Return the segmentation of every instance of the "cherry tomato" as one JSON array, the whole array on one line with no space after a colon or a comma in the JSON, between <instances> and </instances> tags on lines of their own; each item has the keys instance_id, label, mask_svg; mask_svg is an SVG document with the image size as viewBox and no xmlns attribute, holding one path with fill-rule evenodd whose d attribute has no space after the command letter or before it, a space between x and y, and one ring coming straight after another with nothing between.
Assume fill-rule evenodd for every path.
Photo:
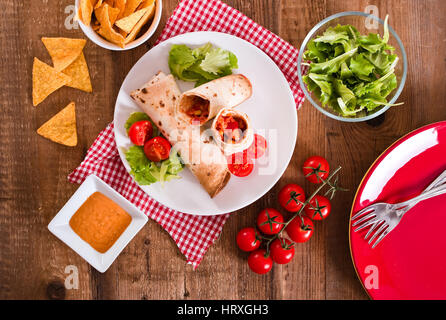
<instances>
[{"instance_id":1,"label":"cherry tomato","mask_svg":"<svg viewBox=\"0 0 446 320\"><path fill-rule=\"evenodd\" d=\"M266 208L260 212L257 218L257 228L265 234L270 235L276 234L282 229L284 220L282 214L278 211L272 208Z\"/></svg>"},{"instance_id":2,"label":"cherry tomato","mask_svg":"<svg viewBox=\"0 0 446 320\"><path fill-rule=\"evenodd\" d=\"M171 148L171 147L170 143L164 138L158 136L151 139L144 144L144 152L148 159L152 161L157 162L167 159L169 156Z\"/></svg>"},{"instance_id":3,"label":"cherry tomato","mask_svg":"<svg viewBox=\"0 0 446 320\"><path fill-rule=\"evenodd\" d=\"M276 239L271 243L270 248L270 254L273 261L279 264L286 264L290 262L294 256L295 252L295 250L293 244L290 240L286 239Z\"/></svg>"},{"instance_id":4,"label":"cherry tomato","mask_svg":"<svg viewBox=\"0 0 446 320\"><path fill-rule=\"evenodd\" d=\"M254 166L252 159L248 157L246 153L239 152L231 155L227 157L229 171L234 175L240 177L245 177L252 173Z\"/></svg>"},{"instance_id":5,"label":"cherry tomato","mask_svg":"<svg viewBox=\"0 0 446 320\"><path fill-rule=\"evenodd\" d=\"M143 146L148 140L152 138L153 132L153 128L151 122L147 120L143 120L133 123L129 130L128 134L130 139L132 143L139 146Z\"/></svg>"},{"instance_id":6,"label":"cherry tomato","mask_svg":"<svg viewBox=\"0 0 446 320\"><path fill-rule=\"evenodd\" d=\"M244 251L248 251L246 252L252 251L258 248L259 248L260 244L261 244L261 240L255 229L251 227L247 227L242 229L238 232L236 240L239 248Z\"/></svg>"},{"instance_id":7,"label":"cherry tomato","mask_svg":"<svg viewBox=\"0 0 446 320\"><path fill-rule=\"evenodd\" d=\"M316 195L311 199L309 203L304 209L305 212L307 216L313 220L322 220L324 219L330 214L331 210L331 204L329 200L325 197L320 195Z\"/></svg>"},{"instance_id":8,"label":"cherry tomato","mask_svg":"<svg viewBox=\"0 0 446 320\"><path fill-rule=\"evenodd\" d=\"M257 159L261 157L265 154L267 147L267 143L266 139L262 136L257 134L254 134L254 140L250 147L246 150L248 154L248 156L252 158L253 159Z\"/></svg>"},{"instance_id":9,"label":"cherry tomato","mask_svg":"<svg viewBox=\"0 0 446 320\"><path fill-rule=\"evenodd\" d=\"M313 183L320 183L328 177L329 173L329 165L326 159L322 157L318 156L312 156L305 161L303 165L303 171L305 178L309 181Z\"/></svg>"},{"instance_id":10,"label":"cherry tomato","mask_svg":"<svg viewBox=\"0 0 446 320\"><path fill-rule=\"evenodd\" d=\"M305 216L302 217L303 221L298 216L290 221L288 225L285 230L290 238L295 242L302 243L307 241L312 237L313 231L314 226L312 220Z\"/></svg>"},{"instance_id":11,"label":"cherry tomato","mask_svg":"<svg viewBox=\"0 0 446 320\"><path fill-rule=\"evenodd\" d=\"M264 274L270 271L272 267L273 263L273 261L270 256L266 256L266 250L264 249L257 249L250 254L248 258L248 264L251 270L256 273L260 274Z\"/></svg>"},{"instance_id":12,"label":"cherry tomato","mask_svg":"<svg viewBox=\"0 0 446 320\"><path fill-rule=\"evenodd\" d=\"M288 184L283 187L279 193L279 202L282 207L286 210L290 212L296 212L300 210L302 206L301 202L305 202L305 194L303 189L299 186L295 184Z\"/></svg>"}]
</instances>

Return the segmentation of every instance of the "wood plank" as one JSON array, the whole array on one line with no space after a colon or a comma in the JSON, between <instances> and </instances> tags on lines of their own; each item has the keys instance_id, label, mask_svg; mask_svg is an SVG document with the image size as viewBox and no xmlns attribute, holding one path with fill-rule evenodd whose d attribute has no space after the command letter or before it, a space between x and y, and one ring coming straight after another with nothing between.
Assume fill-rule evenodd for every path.
<instances>
[{"instance_id":1,"label":"wood plank","mask_svg":"<svg viewBox=\"0 0 446 320\"><path fill-rule=\"evenodd\" d=\"M98 273L64 244L48 232L46 226L78 187L67 182L66 177L82 160L98 133L112 120L115 100L123 79L134 64L153 44L177 4L178 0L164 0L162 20L155 36L143 46L123 52L114 52L103 49L89 41L84 51L93 83L93 93L89 94L70 88L59 89L35 109L31 102L31 80L32 58L37 57L49 64L51 60L40 40L42 36L85 37L80 29L67 30L64 26L66 17L65 8L74 2L49 0L45 5L35 1L7 2L0 13L1 45L0 69L8 71L0 73L0 98L3 104L0 119L0 238L0 298L47 299L271 299L367 299L366 295L357 279L349 254L348 237L348 217L354 193L364 174L376 157L398 138L412 130L426 124L446 119L445 100L446 43L444 39L446 2L439 0L420 1L414 0L377 0L373 2L381 11L381 17L389 13L391 22L406 47L409 63L409 72L405 88L399 100L405 102L404 106L390 109L381 122L352 124L334 121L324 116L307 102L299 112L299 134L293 158L283 177L271 191L253 204L233 214L228 221L221 236L210 249L199 268L193 271L166 232L151 220L129 245L105 274ZM302 161L315 153L328 158L332 166L342 165L341 181L350 191L336 196L332 214L324 223L316 223L315 234L309 243L296 246L296 257L288 266L275 266L269 275L259 276L249 271L246 261L248 255L237 250L235 239L238 230L253 224L259 211L268 206L278 207L276 200L280 187L294 181L309 191L315 187L306 182L301 172ZM370 1L300 0L226 0L229 4L298 47L307 33L317 22L334 13L347 10L364 10ZM70 101L76 101L79 141L79 146L70 148L55 144L37 135L35 130ZM63 286L66 265L75 265L79 271L79 290L64 290Z\"/></svg>"}]
</instances>

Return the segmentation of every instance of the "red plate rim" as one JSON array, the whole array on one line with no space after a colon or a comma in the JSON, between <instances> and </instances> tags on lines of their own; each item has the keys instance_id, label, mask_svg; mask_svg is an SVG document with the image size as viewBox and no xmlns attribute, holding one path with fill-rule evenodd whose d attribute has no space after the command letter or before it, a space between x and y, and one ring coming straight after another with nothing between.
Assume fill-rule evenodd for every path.
<instances>
[{"instance_id":1,"label":"red plate rim","mask_svg":"<svg viewBox=\"0 0 446 320\"><path fill-rule=\"evenodd\" d=\"M349 218L349 246L350 254L356 275L364 290L370 299L374 299L369 292L365 287L361 279L357 270L356 263L353 257L351 242L351 219L353 212L353 210L359 191L363 185L365 179L369 177L379 163L392 151L399 145L403 142L412 137L426 130L442 125L446 125L446 121L440 121L434 123L423 126L412 131L404 135L400 138L395 141L380 154L371 165L366 172L357 188L351 207Z\"/></svg>"}]
</instances>

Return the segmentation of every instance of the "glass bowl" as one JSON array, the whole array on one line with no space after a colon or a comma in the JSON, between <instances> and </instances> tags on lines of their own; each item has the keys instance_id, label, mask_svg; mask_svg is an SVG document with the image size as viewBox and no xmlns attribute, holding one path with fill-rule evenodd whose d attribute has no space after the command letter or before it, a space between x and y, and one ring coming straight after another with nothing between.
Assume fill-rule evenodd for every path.
<instances>
[{"instance_id":1,"label":"glass bowl","mask_svg":"<svg viewBox=\"0 0 446 320\"><path fill-rule=\"evenodd\" d=\"M300 48L298 58L298 71L299 83L306 97L311 103L315 107L321 112L327 116L334 119L347 122L357 122L370 120L382 114L388 110L391 106L382 106L377 108L371 113L365 116L359 117L345 117L333 110L329 106L324 107L314 95L308 91L303 79L303 74L307 68L301 68L303 61L303 55L306 50L307 45L310 40L325 32L328 27L333 27L339 24L343 25L350 24L357 28L360 33L365 35L369 33L377 33L382 36L384 32L384 21L373 15L362 12L352 11L348 11L335 14L326 18L313 27L304 40ZM403 45L399 37L390 25L391 21L391 17L389 17L389 29L390 33L389 44L395 48L394 52L400 60L395 68L395 73L397 78L398 86L387 98L390 104L394 104L403 90L407 75L407 56ZM378 21L378 29L367 28L366 25L374 21Z\"/></svg>"}]
</instances>

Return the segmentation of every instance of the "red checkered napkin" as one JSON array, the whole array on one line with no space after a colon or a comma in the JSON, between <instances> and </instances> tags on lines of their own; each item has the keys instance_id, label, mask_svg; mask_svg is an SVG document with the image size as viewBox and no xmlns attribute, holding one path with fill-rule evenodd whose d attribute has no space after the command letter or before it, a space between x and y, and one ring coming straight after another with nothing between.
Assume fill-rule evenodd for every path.
<instances>
[{"instance_id":1,"label":"red checkered napkin","mask_svg":"<svg viewBox=\"0 0 446 320\"><path fill-rule=\"evenodd\" d=\"M229 214L214 216L194 216L175 211L159 203L142 191L127 172L120 159L115 142L113 130L113 122L101 132L88 151L85 160L67 177L71 183L82 183L88 175L95 174L136 206L149 217L157 222L170 234L189 263L196 269L210 245L218 238L227 219ZM298 85L297 72L297 62L298 50L274 34L260 26L236 10L218 0L201 1L193 0L183 0L168 21L158 41L160 42L179 34L195 31L217 31L232 34L248 41L257 46L271 57L283 72L293 92L298 109L303 102L304 96Z\"/></svg>"}]
</instances>

